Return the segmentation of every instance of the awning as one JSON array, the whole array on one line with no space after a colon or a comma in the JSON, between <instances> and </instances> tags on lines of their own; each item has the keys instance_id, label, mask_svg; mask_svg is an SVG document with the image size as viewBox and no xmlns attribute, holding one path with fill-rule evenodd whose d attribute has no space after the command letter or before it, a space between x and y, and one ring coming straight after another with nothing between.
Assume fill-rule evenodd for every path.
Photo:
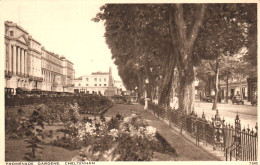
<instances>
[{"instance_id":1,"label":"awning","mask_svg":"<svg viewBox=\"0 0 260 165\"><path fill-rule=\"evenodd\" d=\"M30 91L30 90L24 87L18 87L17 90L26 91Z\"/></svg>"},{"instance_id":2,"label":"awning","mask_svg":"<svg viewBox=\"0 0 260 165\"><path fill-rule=\"evenodd\" d=\"M44 90L38 89L32 89L32 91L42 91Z\"/></svg>"}]
</instances>

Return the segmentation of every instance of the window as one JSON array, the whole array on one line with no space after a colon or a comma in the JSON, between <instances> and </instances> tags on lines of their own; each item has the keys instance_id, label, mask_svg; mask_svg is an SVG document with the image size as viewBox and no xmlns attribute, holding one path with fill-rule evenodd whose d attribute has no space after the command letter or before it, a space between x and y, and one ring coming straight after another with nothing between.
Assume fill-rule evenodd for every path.
<instances>
[{"instance_id":1,"label":"window","mask_svg":"<svg viewBox=\"0 0 260 165\"><path fill-rule=\"evenodd\" d=\"M106 86L106 84L103 85Z\"/></svg>"},{"instance_id":2,"label":"window","mask_svg":"<svg viewBox=\"0 0 260 165\"><path fill-rule=\"evenodd\" d=\"M98 85L101 86L101 84Z\"/></svg>"},{"instance_id":3,"label":"window","mask_svg":"<svg viewBox=\"0 0 260 165\"><path fill-rule=\"evenodd\" d=\"M97 78L94 78L95 81L97 81Z\"/></svg>"},{"instance_id":4,"label":"window","mask_svg":"<svg viewBox=\"0 0 260 165\"><path fill-rule=\"evenodd\" d=\"M14 36L14 32L12 31L10 31L10 36L13 37Z\"/></svg>"},{"instance_id":5,"label":"window","mask_svg":"<svg viewBox=\"0 0 260 165\"><path fill-rule=\"evenodd\" d=\"M106 82L106 78L104 78L104 82Z\"/></svg>"},{"instance_id":6,"label":"window","mask_svg":"<svg viewBox=\"0 0 260 165\"><path fill-rule=\"evenodd\" d=\"M88 86L88 84L85 85Z\"/></svg>"},{"instance_id":7,"label":"window","mask_svg":"<svg viewBox=\"0 0 260 165\"><path fill-rule=\"evenodd\" d=\"M86 81L88 81L88 78L86 78Z\"/></svg>"},{"instance_id":8,"label":"window","mask_svg":"<svg viewBox=\"0 0 260 165\"><path fill-rule=\"evenodd\" d=\"M94 85L97 86L97 84Z\"/></svg>"},{"instance_id":9,"label":"window","mask_svg":"<svg viewBox=\"0 0 260 165\"><path fill-rule=\"evenodd\" d=\"M78 86L81 86L80 82Z\"/></svg>"},{"instance_id":10,"label":"window","mask_svg":"<svg viewBox=\"0 0 260 165\"><path fill-rule=\"evenodd\" d=\"M101 78L99 78L100 83L101 82Z\"/></svg>"}]
</instances>

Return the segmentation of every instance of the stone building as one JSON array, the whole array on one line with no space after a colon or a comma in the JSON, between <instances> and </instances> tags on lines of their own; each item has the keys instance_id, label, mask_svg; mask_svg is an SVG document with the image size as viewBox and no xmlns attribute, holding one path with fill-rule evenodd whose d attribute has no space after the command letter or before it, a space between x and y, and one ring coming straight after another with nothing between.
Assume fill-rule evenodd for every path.
<instances>
[{"instance_id":1,"label":"stone building","mask_svg":"<svg viewBox=\"0 0 260 165\"><path fill-rule=\"evenodd\" d=\"M82 77L73 80L74 86L74 93L83 93L96 94L100 94L106 96L111 96L115 95L116 91L116 87L114 85L114 81L112 77L112 72L110 67L109 72L94 72L90 75L80 76Z\"/></svg>"},{"instance_id":2,"label":"stone building","mask_svg":"<svg viewBox=\"0 0 260 165\"><path fill-rule=\"evenodd\" d=\"M65 92L69 92L73 93L73 81L71 81L75 78L74 75L75 77L75 72L73 66L74 64L70 61L64 57L63 56L59 58L62 60L63 70L63 75L67 75L65 77L65 84L67 84L63 86L63 91Z\"/></svg>"},{"instance_id":3,"label":"stone building","mask_svg":"<svg viewBox=\"0 0 260 165\"><path fill-rule=\"evenodd\" d=\"M30 48L29 33L26 31L21 27L14 23L10 22L6 21L8 22L5 22L5 49L6 47L5 54L5 87L12 90L13 93L16 93L16 88L21 88L26 89L26 90L30 88L29 76L31 72L30 63L29 46Z\"/></svg>"},{"instance_id":4,"label":"stone building","mask_svg":"<svg viewBox=\"0 0 260 165\"><path fill-rule=\"evenodd\" d=\"M47 51L43 46L42 48L42 69L43 81L43 85L42 90L49 91L63 92L63 86L66 85L66 75L63 75L63 62L58 55L52 52Z\"/></svg>"},{"instance_id":5,"label":"stone building","mask_svg":"<svg viewBox=\"0 0 260 165\"><path fill-rule=\"evenodd\" d=\"M73 63L68 60L64 57L60 57L56 54L46 50L45 48L41 46L41 43L28 34L29 33L20 26L15 23L6 20L5 25L5 60L4 64L5 68L5 92L8 93L15 94L19 91L29 91L33 90L44 91L55 91L60 92L64 91L64 87L72 86L72 79L74 79L74 74ZM72 88L70 90L72 93Z\"/></svg>"},{"instance_id":6,"label":"stone building","mask_svg":"<svg viewBox=\"0 0 260 165\"><path fill-rule=\"evenodd\" d=\"M42 70L41 59L41 44L30 36L29 37L29 44L30 42L29 49L29 61L28 65L29 71L29 90L34 90L40 89L42 88L42 84L43 80L41 70Z\"/></svg>"},{"instance_id":7,"label":"stone building","mask_svg":"<svg viewBox=\"0 0 260 165\"><path fill-rule=\"evenodd\" d=\"M223 99L224 99L227 93L229 97L231 97L236 95L240 95L244 98L242 99L247 99L248 97L248 91L247 76L239 75L235 75L237 76L233 76L228 82L228 92L227 89L227 83L223 81L220 81L219 86L220 86L219 91L219 97Z\"/></svg>"}]
</instances>

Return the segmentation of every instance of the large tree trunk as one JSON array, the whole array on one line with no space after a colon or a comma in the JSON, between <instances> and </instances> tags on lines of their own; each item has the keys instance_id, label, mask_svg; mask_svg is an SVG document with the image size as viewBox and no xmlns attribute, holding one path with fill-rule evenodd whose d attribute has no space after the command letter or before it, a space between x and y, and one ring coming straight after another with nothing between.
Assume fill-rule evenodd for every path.
<instances>
[{"instance_id":1,"label":"large tree trunk","mask_svg":"<svg viewBox=\"0 0 260 165\"><path fill-rule=\"evenodd\" d=\"M180 85L179 96L179 110L180 110L186 114L190 114L193 110L194 112L195 94L194 77L194 73L193 66L191 65L186 65L188 66L186 69L186 70L180 66L179 67L179 81Z\"/></svg>"},{"instance_id":2,"label":"large tree trunk","mask_svg":"<svg viewBox=\"0 0 260 165\"><path fill-rule=\"evenodd\" d=\"M167 62L165 66L165 75L162 81L161 87L161 91L159 93L158 104L163 106L167 106L169 103L169 99L168 99L170 95L172 88L172 84L174 75L175 61L174 57L171 53L168 57L168 60L165 62Z\"/></svg>"},{"instance_id":3,"label":"large tree trunk","mask_svg":"<svg viewBox=\"0 0 260 165\"><path fill-rule=\"evenodd\" d=\"M241 81L242 77L239 73L239 82L240 94L242 101L243 99L243 95L242 89L242 85Z\"/></svg>"},{"instance_id":4,"label":"large tree trunk","mask_svg":"<svg viewBox=\"0 0 260 165\"><path fill-rule=\"evenodd\" d=\"M226 83L227 87L226 96L226 103L228 103L228 95L229 87L228 89L229 85L228 81L229 79L229 74L227 74L227 78Z\"/></svg>"},{"instance_id":5,"label":"large tree trunk","mask_svg":"<svg viewBox=\"0 0 260 165\"><path fill-rule=\"evenodd\" d=\"M219 63L217 60L216 62L215 77L215 96L213 105L212 110L216 110L217 109L218 95L219 90L218 87L219 77L218 79L219 73Z\"/></svg>"},{"instance_id":6,"label":"large tree trunk","mask_svg":"<svg viewBox=\"0 0 260 165\"><path fill-rule=\"evenodd\" d=\"M169 18L170 30L172 41L173 46L177 57L180 87L179 94L179 108L182 112L186 113L190 113L194 108L194 102L195 98L194 91L194 67L193 69L194 64L192 58L192 54L194 42L197 37L199 29L202 23L202 20L204 16L205 8L204 4L197 6L196 11L194 15L194 21L191 27L188 32L186 28L187 26L187 22L185 22L184 15L183 4L176 4L169 7Z\"/></svg>"},{"instance_id":7,"label":"large tree trunk","mask_svg":"<svg viewBox=\"0 0 260 165\"><path fill-rule=\"evenodd\" d=\"M137 73L138 81L138 87L137 85L138 89L138 96L140 99L143 93L143 80L141 72L139 72Z\"/></svg>"}]
</instances>

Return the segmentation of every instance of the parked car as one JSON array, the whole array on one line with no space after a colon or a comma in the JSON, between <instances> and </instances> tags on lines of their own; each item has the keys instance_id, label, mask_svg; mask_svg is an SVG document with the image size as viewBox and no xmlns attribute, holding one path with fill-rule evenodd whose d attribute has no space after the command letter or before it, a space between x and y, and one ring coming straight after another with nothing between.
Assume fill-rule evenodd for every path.
<instances>
[{"instance_id":1,"label":"parked car","mask_svg":"<svg viewBox=\"0 0 260 165\"><path fill-rule=\"evenodd\" d=\"M243 106L244 105L244 101L242 100L241 96L237 96L239 95L235 96L232 98L232 102L233 104L237 103L235 104L240 104L240 102Z\"/></svg>"},{"instance_id":2,"label":"parked car","mask_svg":"<svg viewBox=\"0 0 260 165\"><path fill-rule=\"evenodd\" d=\"M206 96L202 98L202 101L209 102L213 102L213 98L210 96Z\"/></svg>"}]
</instances>

